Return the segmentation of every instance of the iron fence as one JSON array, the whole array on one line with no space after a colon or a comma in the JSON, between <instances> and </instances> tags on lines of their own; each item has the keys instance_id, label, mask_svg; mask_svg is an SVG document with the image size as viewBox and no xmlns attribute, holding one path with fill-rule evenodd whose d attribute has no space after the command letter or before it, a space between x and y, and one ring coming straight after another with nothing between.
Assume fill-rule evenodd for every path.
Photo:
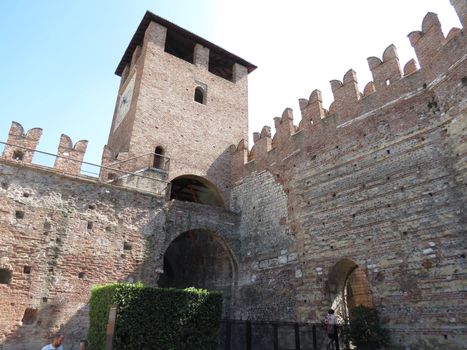
<instances>
[{"instance_id":1,"label":"iron fence","mask_svg":"<svg viewBox=\"0 0 467 350\"><path fill-rule=\"evenodd\" d=\"M218 350L310 350L333 349L337 350L346 348L342 342L342 328L336 325L335 330L336 337L332 340L329 338L322 324L285 322L275 321L260 321L238 320L225 319L221 321L220 340Z\"/></svg>"}]
</instances>

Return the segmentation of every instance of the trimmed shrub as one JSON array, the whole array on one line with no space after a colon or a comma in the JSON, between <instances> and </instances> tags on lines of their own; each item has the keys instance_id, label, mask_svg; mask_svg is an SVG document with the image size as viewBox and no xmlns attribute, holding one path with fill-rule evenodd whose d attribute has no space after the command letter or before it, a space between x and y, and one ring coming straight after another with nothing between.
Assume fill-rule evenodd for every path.
<instances>
[{"instance_id":1,"label":"trimmed shrub","mask_svg":"<svg viewBox=\"0 0 467 350\"><path fill-rule=\"evenodd\" d=\"M93 287L90 305L90 328L88 334L88 338L90 342L90 350L102 350L105 345L105 334L109 311L112 304L117 304L118 308L114 344L114 348L119 350L148 349L181 350L200 349L213 350L217 348L221 314L222 310L222 294L217 292L210 292L200 289L190 288L182 290L147 287L141 284L131 284L118 283L109 285Z\"/></svg>"},{"instance_id":2,"label":"trimmed shrub","mask_svg":"<svg viewBox=\"0 0 467 350\"><path fill-rule=\"evenodd\" d=\"M383 346L389 344L389 338L386 331L381 327L377 310L363 306L358 306L350 309L350 323L346 323L345 330L346 335L355 346L356 344L358 350L369 350L378 349Z\"/></svg>"}]
</instances>

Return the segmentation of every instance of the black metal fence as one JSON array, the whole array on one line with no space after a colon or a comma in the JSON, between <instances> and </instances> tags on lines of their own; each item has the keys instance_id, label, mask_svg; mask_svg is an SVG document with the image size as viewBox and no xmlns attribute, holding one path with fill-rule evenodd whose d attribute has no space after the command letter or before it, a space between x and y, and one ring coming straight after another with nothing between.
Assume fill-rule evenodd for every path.
<instances>
[{"instance_id":1,"label":"black metal fence","mask_svg":"<svg viewBox=\"0 0 467 350\"><path fill-rule=\"evenodd\" d=\"M257 321L237 320L223 319L221 325L219 350L309 350L334 349L338 350L344 348L339 340L339 335L341 331L340 327L335 326L336 339L330 340L325 330L321 324L284 322L264 321Z\"/></svg>"}]
</instances>

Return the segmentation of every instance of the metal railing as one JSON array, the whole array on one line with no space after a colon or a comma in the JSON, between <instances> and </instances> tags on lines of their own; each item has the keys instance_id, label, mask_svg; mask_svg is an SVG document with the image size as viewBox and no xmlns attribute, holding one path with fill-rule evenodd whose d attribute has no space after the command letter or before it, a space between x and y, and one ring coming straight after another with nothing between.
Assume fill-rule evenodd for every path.
<instances>
[{"instance_id":1,"label":"metal railing","mask_svg":"<svg viewBox=\"0 0 467 350\"><path fill-rule=\"evenodd\" d=\"M167 186L171 183L163 179L144 175L138 172L125 169L119 169L113 164L108 165L106 166L75 159L73 158L34 149L18 145L8 143L0 141L0 145L4 145L4 149L1 154L0 159L11 163L28 164L39 167L43 169L51 170L61 174L81 177L104 183L116 183L116 177L130 176L150 181L156 181ZM20 159L8 158L4 155L7 147L23 150L34 155L33 161L24 161ZM58 168L54 166L56 159L63 159L72 163L79 163L79 172L67 171L67 167L62 167ZM101 176L103 172L115 174L115 176L112 180ZM44 160L42 164L35 161L38 155ZM163 156L167 161L163 164L169 164L171 159ZM136 170L146 169L144 167ZM128 167L120 167L123 168L130 168ZM148 157L150 154L144 156ZM134 157L135 158L142 158L141 157ZM145 165L150 164L146 162Z\"/></svg>"},{"instance_id":2,"label":"metal railing","mask_svg":"<svg viewBox=\"0 0 467 350\"><path fill-rule=\"evenodd\" d=\"M340 340L341 338L342 328L336 324L334 330L335 338L330 340L322 324L273 321L259 321L239 320L223 319L221 325L219 350L254 350L258 349L285 350L311 350L332 349L339 350L345 348Z\"/></svg>"},{"instance_id":3,"label":"metal railing","mask_svg":"<svg viewBox=\"0 0 467 350\"><path fill-rule=\"evenodd\" d=\"M156 169L167 172L170 170L170 158L162 154L154 153L149 153L137 156L123 160L114 162L108 165L107 168L118 169L132 169L136 170L149 168Z\"/></svg>"}]
</instances>

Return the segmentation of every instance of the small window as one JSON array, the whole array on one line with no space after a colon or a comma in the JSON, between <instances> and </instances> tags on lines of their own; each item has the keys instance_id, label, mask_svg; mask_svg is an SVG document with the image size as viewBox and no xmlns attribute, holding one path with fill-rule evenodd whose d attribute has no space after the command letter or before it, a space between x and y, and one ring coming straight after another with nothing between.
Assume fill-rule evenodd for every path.
<instances>
[{"instance_id":1,"label":"small window","mask_svg":"<svg viewBox=\"0 0 467 350\"><path fill-rule=\"evenodd\" d=\"M0 284L10 284L12 277L12 271L8 269L3 268L1 269L0 270Z\"/></svg>"},{"instance_id":2,"label":"small window","mask_svg":"<svg viewBox=\"0 0 467 350\"><path fill-rule=\"evenodd\" d=\"M154 154L153 167L156 168L163 168L163 164L164 156L163 158L164 153L164 149L160 146L157 146L155 149Z\"/></svg>"},{"instance_id":3,"label":"small window","mask_svg":"<svg viewBox=\"0 0 467 350\"><path fill-rule=\"evenodd\" d=\"M24 157L24 152L16 150L15 152L14 150L13 156L12 158L17 161L22 161Z\"/></svg>"},{"instance_id":4,"label":"small window","mask_svg":"<svg viewBox=\"0 0 467 350\"><path fill-rule=\"evenodd\" d=\"M204 96L204 92L202 88L200 87L196 87L194 97L194 101L199 103L201 104L205 104Z\"/></svg>"}]
</instances>

